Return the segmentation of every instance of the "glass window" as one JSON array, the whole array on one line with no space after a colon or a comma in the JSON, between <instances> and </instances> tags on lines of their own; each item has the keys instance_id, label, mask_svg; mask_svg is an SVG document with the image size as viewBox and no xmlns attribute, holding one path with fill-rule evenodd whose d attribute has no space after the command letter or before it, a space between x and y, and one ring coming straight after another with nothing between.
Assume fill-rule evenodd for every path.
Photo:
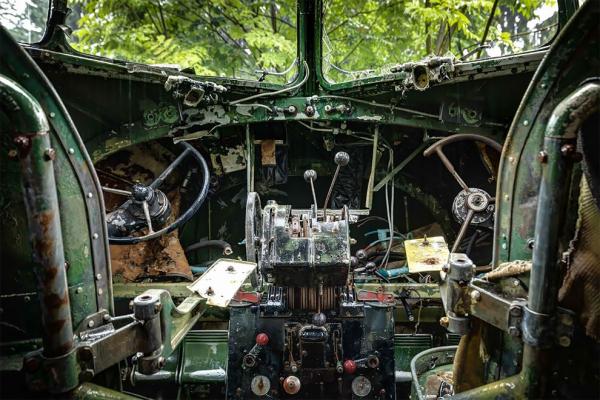
<instances>
[{"instance_id":1,"label":"glass window","mask_svg":"<svg viewBox=\"0 0 600 400\"><path fill-rule=\"evenodd\" d=\"M427 56L443 56L450 55L469 61L489 57L494 57L531 50L548 43L555 36L558 26L558 9L557 0L340 0L326 0L324 10L323 42L324 74L330 82L340 82L388 73L390 67L407 62L419 60Z\"/></svg>"},{"instance_id":2,"label":"glass window","mask_svg":"<svg viewBox=\"0 0 600 400\"><path fill-rule=\"evenodd\" d=\"M16 40L22 43L35 43L40 41L44 34L46 25L49 2L48 0L0 0L0 24L6 28L13 36Z\"/></svg>"},{"instance_id":3,"label":"glass window","mask_svg":"<svg viewBox=\"0 0 600 400\"><path fill-rule=\"evenodd\" d=\"M140 63L175 65L184 69L192 69L197 75L222 76L285 83L294 75L296 68L291 68L296 62L296 0L263 1L247 0L144 0L126 1L104 0L74 0L69 2L72 12L67 24L72 28L72 46L78 51L94 55Z\"/></svg>"}]
</instances>

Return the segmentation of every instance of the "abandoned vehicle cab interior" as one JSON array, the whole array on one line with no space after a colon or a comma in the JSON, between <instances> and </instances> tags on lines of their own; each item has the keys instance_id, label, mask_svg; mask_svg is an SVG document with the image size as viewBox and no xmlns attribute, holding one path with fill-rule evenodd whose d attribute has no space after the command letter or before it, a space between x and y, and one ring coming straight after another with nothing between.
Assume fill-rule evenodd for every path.
<instances>
[{"instance_id":1,"label":"abandoned vehicle cab interior","mask_svg":"<svg viewBox=\"0 0 600 400\"><path fill-rule=\"evenodd\" d=\"M472 399L600 399L600 1L590 0L235 0L0 0L0 397L9 399L52 398L97 399Z\"/></svg>"}]
</instances>

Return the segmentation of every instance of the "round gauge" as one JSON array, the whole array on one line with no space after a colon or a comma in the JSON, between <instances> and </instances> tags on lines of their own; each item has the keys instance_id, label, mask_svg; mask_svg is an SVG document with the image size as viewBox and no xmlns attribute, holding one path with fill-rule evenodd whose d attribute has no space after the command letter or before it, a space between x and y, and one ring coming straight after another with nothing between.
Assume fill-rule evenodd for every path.
<instances>
[{"instance_id":1,"label":"round gauge","mask_svg":"<svg viewBox=\"0 0 600 400\"><path fill-rule=\"evenodd\" d=\"M371 391L372 387L370 380L362 375L355 378L352 382L351 386L353 394L359 397L364 397L368 395Z\"/></svg>"},{"instance_id":2,"label":"round gauge","mask_svg":"<svg viewBox=\"0 0 600 400\"><path fill-rule=\"evenodd\" d=\"M251 382L251 389L254 395L259 396L265 396L269 392L270 388L270 383L269 379L265 376L261 375L256 375Z\"/></svg>"}]
</instances>

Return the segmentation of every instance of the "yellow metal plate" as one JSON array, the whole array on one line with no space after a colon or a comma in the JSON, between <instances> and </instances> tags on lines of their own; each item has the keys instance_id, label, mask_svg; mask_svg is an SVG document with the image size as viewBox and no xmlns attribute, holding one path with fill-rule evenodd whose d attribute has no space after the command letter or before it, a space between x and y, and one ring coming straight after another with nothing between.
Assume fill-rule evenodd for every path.
<instances>
[{"instance_id":1,"label":"yellow metal plate","mask_svg":"<svg viewBox=\"0 0 600 400\"><path fill-rule=\"evenodd\" d=\"M447 244L442 236L435 236L437 237L424 238L404 241L404 243L409 271L411 273L419 273L440 271L443 265L447 263L449 256L449 252Z\"/></svg>"},{"instance_id":2,"label":"yellow metal plate","mask_svg":"<svg viewBox=\"0 0 600 400\"><path fill-rule=\"evenodd\" d=\"M255 270L257 263L228 259L219 259L199 278L187 288L206 299L208 305L222 307L227 307L232 299L246 280Z\"/></svg>"}]
</instances>

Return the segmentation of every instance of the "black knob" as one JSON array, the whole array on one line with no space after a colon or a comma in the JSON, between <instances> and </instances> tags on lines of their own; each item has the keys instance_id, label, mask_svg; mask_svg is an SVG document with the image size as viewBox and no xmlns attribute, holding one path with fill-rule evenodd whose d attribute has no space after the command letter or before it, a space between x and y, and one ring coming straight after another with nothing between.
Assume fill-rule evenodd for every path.
<instances>
[{"instance_id":1,"label":"black knob","mask_svg":"<svg viewBox=\"0 0 600 400\"><path fill-rule=\"evenodd\" d=\"M340 166L346 166L349 162L350 161L350 157L348 153L341 151L335 154L334 161L335 163Z\"/></svg>"},{"instance_id":2,"label":"black knob","mask_svg":"<svg viewBox=\"0 0 600 400\"><path fill-rule=\"evenodd\" d=\"M306 182L315 181L317 178L317 174L315 170L311 169L304 171L304 179Z\"/></svg>"},{"instance_id":3,"label":"black knob","mask_svg":"<svg viewBox=\"0 0 600 400\"><path fill-rule=\"evenodd\" d=\"M134 199L141 202L146 201L151 197L152 191L150 188L141 184L137 183L133 185L132 190L132 194Z\"/></svg>"}]
</instances>

